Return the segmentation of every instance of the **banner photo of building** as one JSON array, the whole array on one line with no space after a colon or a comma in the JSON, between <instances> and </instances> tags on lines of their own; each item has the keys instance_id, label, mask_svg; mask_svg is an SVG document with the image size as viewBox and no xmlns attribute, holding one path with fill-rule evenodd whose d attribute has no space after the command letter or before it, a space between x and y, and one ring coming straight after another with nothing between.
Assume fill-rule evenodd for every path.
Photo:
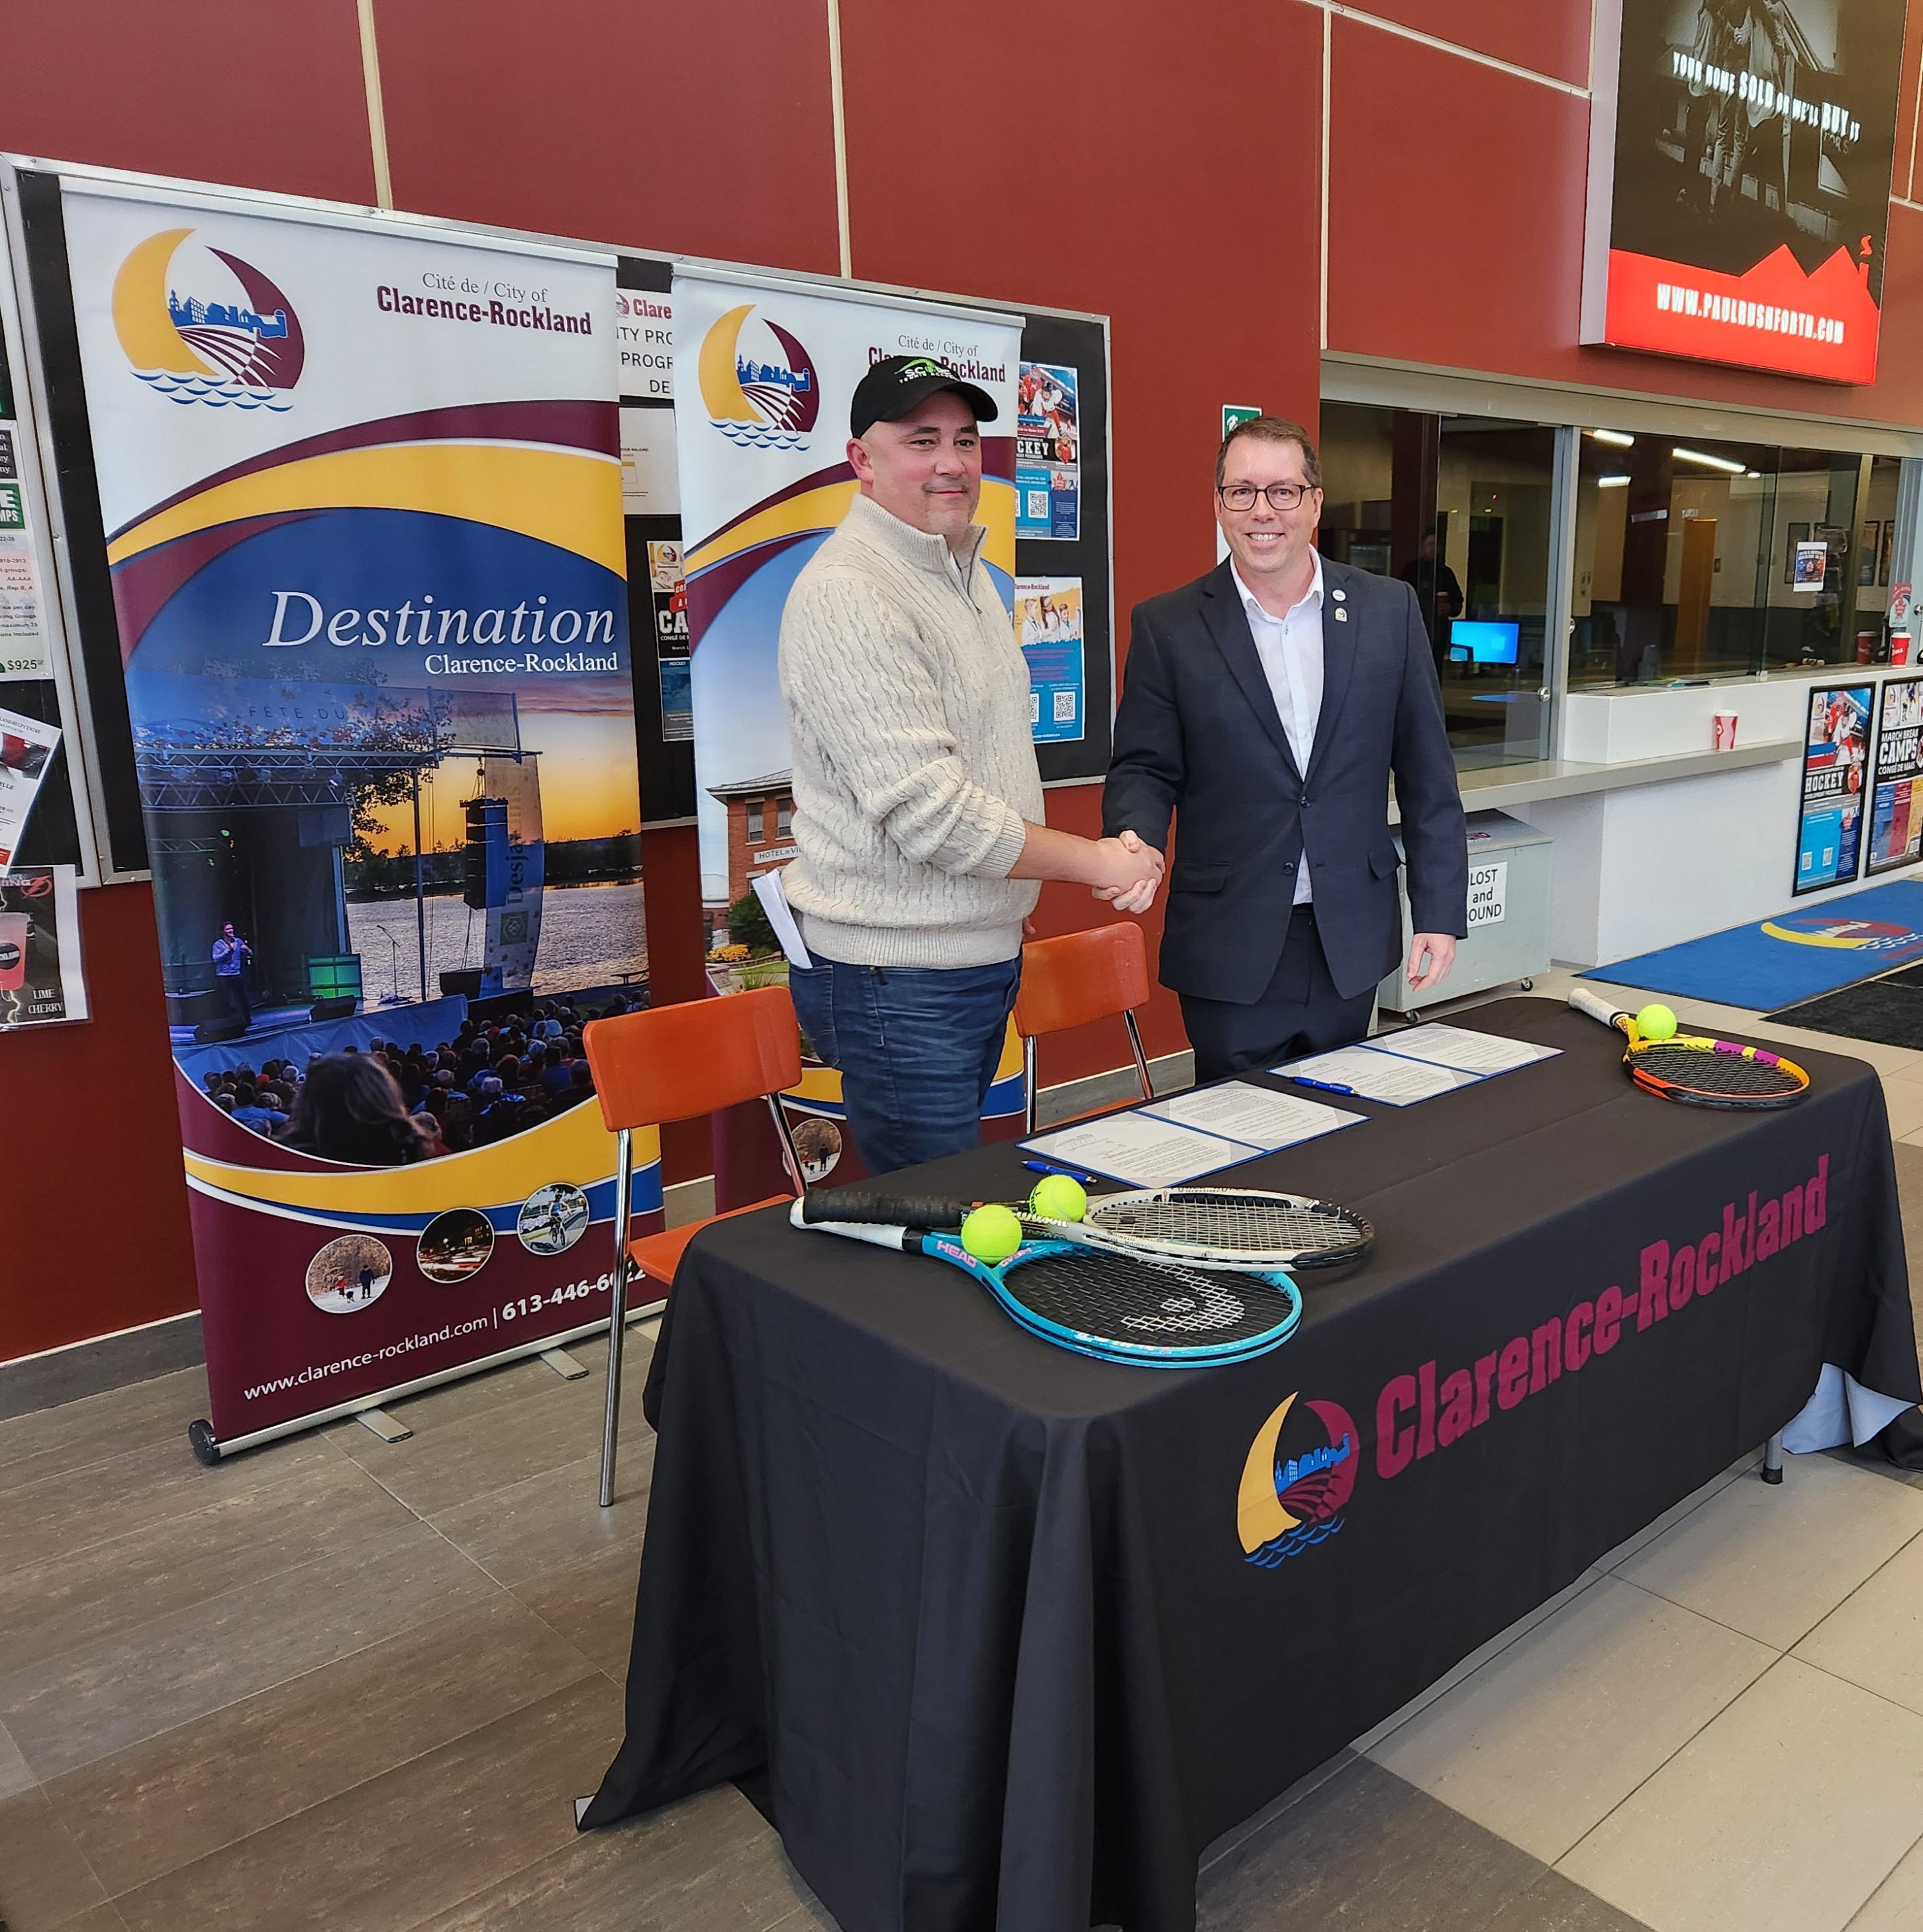
<instances>
[{"instance_id":1,"label":"banner photo of building","mask_svg":"<svg viewBox=\"0 0 1923 1932\"><path fill-rule=\"evenodd\" d=\"M610 258L464 239L331 215L68 183L63 199L69 263L159 924L217 1444L235 1442L607 1318L615 1158L580 1050L581 1025L646 994ZM659 1206L658 1168L649 1142L637 1208Z\"/></svg>"},{"instance_id":2,"label":"banner photo of building","mask_svg":"<svg viewBox=\"0 0 1923 1932\"><path fill-rule=\"evenodd\" d=\"M1601 0L1597 9L1583 320L1583 340L1838 382L1866 384L1875 378L1906 0Z\"/></svg>"},{"instance_id":3,"label":"banner photo of building","mask_svg":"<svg viewBox=\"0 0 1923 1932\"><path fill-rule=\"evenodd\" d=\"M753 878L793 859L789 743L777 671L780 615L795 578L845 514L858 488L846 457L851 400L858 380L876 361L903 354L936 356L996 401L998 419L982 429L984 483L976 520L988 531L982 554L1014 626L1016 388L1021 317L900 302L678 268L672 290L676 346L675 407L702 898L711 932L725 928L730 943L711 976L724 991L785 974L785 967L745 900ZM803 1136L811 1178L851 1178L841 1130L839 1075L812 1069L791 1108L825 1124ZM1021 1057L1011 1041L985 1110L990 1118L1017 1118L1022 1107Z\"/></svg>"}]
</instances>

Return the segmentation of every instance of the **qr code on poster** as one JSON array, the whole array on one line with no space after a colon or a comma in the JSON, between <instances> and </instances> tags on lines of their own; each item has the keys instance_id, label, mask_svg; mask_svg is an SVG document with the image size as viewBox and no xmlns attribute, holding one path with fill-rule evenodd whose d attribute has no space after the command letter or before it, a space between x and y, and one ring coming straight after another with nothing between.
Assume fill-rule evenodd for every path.
<instances>
[{"instance_id":1,"label":"qr code on poster","mask_svg":"<svg viewBox=\"0 0 1923 1932\"><path fill-rule=\"evenodd\" d=\"M1060 690L1053 694L1053 714L1054 721L1058 722L1072 721L1077 715L1077 694L1073 690Z\"/></svg>"}]
</instances>

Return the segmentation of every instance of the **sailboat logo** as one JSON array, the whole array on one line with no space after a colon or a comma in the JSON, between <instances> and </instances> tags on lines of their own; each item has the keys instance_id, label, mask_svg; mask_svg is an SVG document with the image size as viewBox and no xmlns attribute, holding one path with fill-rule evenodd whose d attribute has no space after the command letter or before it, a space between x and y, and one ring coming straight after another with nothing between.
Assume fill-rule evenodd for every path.
<instances>
[{"instance_id":1,"label":"sailboat logo","mask_svg":"<svg viewBox=\"0 0 1923 1932\"><path fill-rule=\"evenodd\" d=\"M819 378L804 346L793 334L766 317L756 319L752 303L726 311L708 329L698 358L699 387L711 424L732 442L747 448L795 449L804 447L819 414Z\"/></svg>"}]
</instances>

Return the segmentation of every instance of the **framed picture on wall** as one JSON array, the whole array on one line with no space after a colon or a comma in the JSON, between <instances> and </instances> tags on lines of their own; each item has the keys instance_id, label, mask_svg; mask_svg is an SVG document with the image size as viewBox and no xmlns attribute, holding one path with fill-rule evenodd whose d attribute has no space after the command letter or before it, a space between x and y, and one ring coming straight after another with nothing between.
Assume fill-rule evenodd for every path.
<instances>
[{"instance_id":1,"label":"framed picture on wall","mask_svg":"<svg viewBox=\"0 0 1923 1932\"><path fill-rule=\"evenodd\" d=\"M1884 520L1882 529L1878 556L1877 584L1886 587L1889 584L1895 524L1895 519Z\"/></svg>"},{"instance_id":2,"label":"framed picture on wall","mask_svg":"<svg viewBox=\"0 0 1923 1932\"><path fill-rule=\"evenodd\" d=\"M1789 524L1787 527L1787 544L1782 582L1786 586L1793 586L1796 580L1796 568L1799 547L1810 541L1811 526L1807 522Z\"/></svg>"},{"instance_id":3,"label":"framed picture on wall","mask_svg":"<svg viewBox=\"0 0 1923 1932\"><path fill-rule=\"evenodd\" d=\"M1858 563L1857 583L1859 588L1871 587L1875 582L1881 524L1874 519L1863 522Z\"/></svg>"}]
</instances>

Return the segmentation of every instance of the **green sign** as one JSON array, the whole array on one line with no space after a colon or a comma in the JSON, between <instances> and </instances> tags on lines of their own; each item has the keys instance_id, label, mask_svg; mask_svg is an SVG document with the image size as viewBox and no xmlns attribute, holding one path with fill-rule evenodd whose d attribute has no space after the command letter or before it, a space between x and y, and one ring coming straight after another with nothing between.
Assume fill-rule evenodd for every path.
<instances>
[{"instance_id":1,"label":"green sign","mask_svg":"<svg viewBox=\"0 0 1923 1932\"><path fill-rule=\"evenodd\" d=\"M1237 427L1260 416L1263 412L1258 406L1225 405L1221 409L1222 433L1224 439Z\"/></svg>"}]
</instances>

